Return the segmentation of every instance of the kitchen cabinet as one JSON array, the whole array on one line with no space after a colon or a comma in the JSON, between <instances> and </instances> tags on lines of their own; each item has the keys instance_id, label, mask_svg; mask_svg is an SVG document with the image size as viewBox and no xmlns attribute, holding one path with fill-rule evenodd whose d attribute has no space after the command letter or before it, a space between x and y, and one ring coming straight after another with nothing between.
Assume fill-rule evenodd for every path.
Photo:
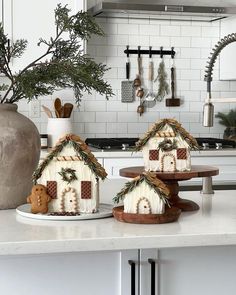
<instances>
[{"instance_id":1,"label":"kitchen cabinet","mask_svg":"<svg viewBox=\"0 0 236 295\"><path fill-rule=\"evenodd\" d=\"M0 276L1 294L22 295L28 294L39 295L50 295L54 294L61 295L75 295L79 294L88 295L94 294L99 295L130 295L130 266L127 260L134 260L137 256L137 250L131 251L124 251L125 255L125 260L121 259L122 255L122 251L73 253L46 255L32 255L12 257L13 256L0 257ZM121 275L122 273L123 287L123 293L121 293Z\"/></svg>"},{"instance_id":2,"label":"kitchen cabinet","mask_svg":"<svg viewBox=\"0 0 236 295\"><path fill-rule=\"evenodd\" d=\"M39 1L23 0L19 1L15 0L9 1L4 0L5 10L8 9L5 19L5 24L4 28L9 37L13 42L17 39L22 38L28 40L28 44L27 49L24 55L19 59L13 59L13 69L16 71L20 69L36 58L41 54L45 52L45 48L43 44L40 46L37 45L39 38L42 38L46 40L55 35L54 14L54 10L59 2L63 5L67 4L69 9L71 9L71 13L74 13L79 10L83 10L84 6L84 1L66 0L43 0Z\"/></svg>"},{"instance_id":3,"label":"kitchen cabinet","mask_svg":"<svg viewBox=\"0 0 236 295\"><path fill-rule=\"evenodd\" d=\"M220 76L220 80L236 80L236 61L235 56L236 46L236 42L233 42L223 49L221 53L220 54L220 65L219 70ZM220 31L220 36L221 38L227 35L235 32L236 21L236 17L234 16L233 16L228 18L221 20Z\"/></svg>"},{"instance_id":4,"label":"kitchen cabinet","mask_svg":"<svg viewBox=\"0 0 236 295\"><path fill-rule=\"evenodd\" d=\"M191 161L193 165L204 165L215 166L219 168L220 172L218 176L213 177L214 184L225 184L236 183L236 172L235 168L236 164L236 160L235 153L231 155L222 154L224 151L214 152L210 155L203 151L204 152L196 152L192 153ZM104 167L108 174L108 179L121 179L119 174L119 170L126 167L137 166L143 166L143 159L141 153L139 157L133 156L128 157L124 158L112 156L112 152L110 158L99 158L100 162ZM185 184L191 183L195 184L200 184L202 179L193 179L189 181L185 182L180 182L180 185Z\"/></svg>"}]
</instances>

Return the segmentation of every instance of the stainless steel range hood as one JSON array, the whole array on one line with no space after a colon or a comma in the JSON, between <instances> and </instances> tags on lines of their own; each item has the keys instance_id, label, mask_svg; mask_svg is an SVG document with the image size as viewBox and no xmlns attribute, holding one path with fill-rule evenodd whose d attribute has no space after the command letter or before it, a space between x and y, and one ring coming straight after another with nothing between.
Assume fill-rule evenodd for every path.
<instances>
[{"instance_id":1,"label":"stainless steel range hood","mask_svg":"<svg viewBox=\"0 0 236 295\"><path fill-rule=\"evenodd\" d=\"M190 1L182 0L151 0L147 1L143 0L138 0L124 1L120 0L114 1L101 1L87 10L95 17L102 17L135 18L165 19L180 20L205 21L209 22L217 20L236 14L236 0L221 1L217 0L213 1L209 0L188 0Z\"/></svg>"}]
</instances>

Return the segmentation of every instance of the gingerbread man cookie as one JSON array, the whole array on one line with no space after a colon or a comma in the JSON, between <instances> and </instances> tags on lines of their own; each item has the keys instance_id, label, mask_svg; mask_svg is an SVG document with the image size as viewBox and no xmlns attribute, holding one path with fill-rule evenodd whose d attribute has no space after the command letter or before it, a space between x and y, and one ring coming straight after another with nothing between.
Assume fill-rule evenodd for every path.
<instances>
[{"instance_id":1,"label":"gingerbread man cookie","mask_svg":"<svg viewBox=\"0 0 236 295\"><path fill-rule=\"evenodd\" d=\"M44 214L48 212L48 204L51 200L51 198L47 193L47 189L44 185L38 184L36 185L34 185L31 192L31 195L27 197L27 202L30 203L31 203L31 212L35 214L37 213L41 213Z\"/></svg>"}]
</instances>

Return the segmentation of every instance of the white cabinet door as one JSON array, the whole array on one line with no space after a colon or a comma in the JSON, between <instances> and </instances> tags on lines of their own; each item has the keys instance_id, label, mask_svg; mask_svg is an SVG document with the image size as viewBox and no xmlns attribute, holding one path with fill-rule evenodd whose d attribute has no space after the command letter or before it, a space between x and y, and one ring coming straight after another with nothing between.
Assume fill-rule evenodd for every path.
<instances>
[{"instance_id":1,"label":"white cabinet door","mask_svg":"<svg viewBox=\"0 0 236 295\"><path fill-rule=\"evenodd\" d=\"M223 49L220 55L220 80L236 80L236 61L235 57L236 47L236 42L233 42ZM236 21L236 17L234 16L225 19L221 21L221 33L220 31L221 38L229 34L234 33L235 33Z\"/></svg>"},{"instance_id":2,"label":"white cabinet door","mask_svg":"<svg viewBox=\"0 0 236 295\"><path fill-rule=\"evenodd\" d=\"M104 158L104 167L106 171L108 174L108 178L111 179L118 179L122 177L119 174L119 170L126 167L137 166L143 166L143 158Z\"/></svg>"},{"instance_id":3,"label":"white cabinet door","mask_svg":"<svg viewBox=\"0 0 236 295\"><path fill-rule=\"evenodd\" d=\"M67 0L42 0L38 1L26 0L12 0L11 17L11 26L12 27L8 26L7 30L10 37L13 41L20 38L28 40L28 46L26 51L24 55L19 59L14 59L13 63L13 67L16 71L20 69L40 56L44 52L46 47L42 44L38 47L37 44L40 37L47 40L51 37L55 36L55 28L54 11L57 5L57 4L61 3L63 6L67 4L69 9L71 9L71 13L75 13L78 9L79 10L83 9L83 1ZM8 0L3 0L6 2Z\"/></svg>"},{"instance_id":4,"label":"white cabinet door","mask_svg":"<svg viewBox=\"0 0 236 295\"><path fill-rule=\"evenodd\" d=\"M113 252L92 252L68 254L35 255L31 255L4 257L0 257L0 278L1 294L18 295L50 295L54 294L61 295L90 295L94 294L99 295L130 295L130 266L127 260L136 258L130 254L137 253L137 250L124 252L125 258L122 260L122 252L117 251ZM121 273L122 275L123 290L121 294Z\"/></svg>"},{"instance_id":5,"label":"white cabinet door","mask_svg":"<svg viewBox=\"0 0 236 295\"><path fill-rule=\"evenodd\" d=\"M236 283L235 279L236 267L236 254L235 256L236 246L223 246L221 247L198 247L186 248L164 249L160 250L160 262L161 266L160 275L160 291L159 295L192 295L207 294L212 295L235 294Z\"/></svg>"}]
</instances>

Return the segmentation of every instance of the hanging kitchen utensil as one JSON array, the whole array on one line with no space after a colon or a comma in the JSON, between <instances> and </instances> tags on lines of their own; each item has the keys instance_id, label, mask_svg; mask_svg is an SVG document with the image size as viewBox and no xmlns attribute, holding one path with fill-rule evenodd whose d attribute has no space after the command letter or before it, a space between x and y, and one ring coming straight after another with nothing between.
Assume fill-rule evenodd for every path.
<instances>
[{"instance_id":1,"label":"hanging kitchen utensil","mask_svg":"<svg viewBox=\"0 0 236 295\"><path fill-rule=\"evenodd\" d=\"M141 85L141 81L142 67L142 61L140 53L140 46L138 46L138 52L139 50L138 57L138 74L135 80L134 81L134 85L140 85L135 87L137 87L136 94L136 96L140 98L140 103L138 107L137 108L137 113L141 114L139 115L141 116L144 112L145 111L143 98L144 94L144 91Z\"/></svg>"},{"instance_id":2,"label":"hanging kitchen utensil","mask_svg":"<svg viewBox=\"0 0 236 295\"><path fill-rule=\"evenodd\" d=\"M175 72L174 61L174 57L172 54L172 60L173 62L171 68L171 98L166 99L166 106L171 107L176 107L180 106L180 98L175 98Z\"/></svg>"},{"instance_id":3,"label":"hanging kitchen utensil","mask_svg":"<svg viewBox=\"0 0 236 295\"><path fill-rule=\"evenodd\" d=\"M122 81L121 84L121 101L125 103L129 102L133 102L135 98L135 89L133 85L133 81L129 81L130 77L130 66L129 53L127 53L126 70L126 81ZM129 48L129 46L128 45L127 48L127 52Z\"/></svg>"},{"instance_id":4,"label":"hanging kitchen utensil","mask_svg":"<svg viewBox=\"0 0 236 295\"><path fill-rule=\"evenodd\" d=\"M137 58L138 62L138 75L137 73L135 80L134 78L133 86L137 89L139 87L141 87L141 80L142 68L141 70L142 66L141 64L142 62L141 58L140 49L142 47L138 46L138 60Z\"/></svg>"},{"instance_id":5,"label":"hanging kitchen utensil","mask_svg":"<svg viewBox=\"0 0 236 295\"><path fill-rule=\"evenodd\" d=\"M167 80L167 74L165 69L165 65L162 52L163 47L161 47L160 52L160 56L162 60L159 65L158 72L158 74L154 82L159 82L158 89L158 93L157 91L155 99L158 101L162 101L165 96L169 93L169 86Z\"/></svg>"},{"instance_id":6,"label":"hanging kitchen utensil","mask_svg":"<svg viewBox=\"0 0 236 295\"><path fill-rule=\"evenodd\" d=\"M154 69L152 57L151 50L152 47L150 45L149 50L149 60L150 58L149 62L148 77L148 91L146 95L145 96L144 100L147 101L154 101L155 99L155 93L153 91L153 81Z\"/></svg>"}]
</instances>

